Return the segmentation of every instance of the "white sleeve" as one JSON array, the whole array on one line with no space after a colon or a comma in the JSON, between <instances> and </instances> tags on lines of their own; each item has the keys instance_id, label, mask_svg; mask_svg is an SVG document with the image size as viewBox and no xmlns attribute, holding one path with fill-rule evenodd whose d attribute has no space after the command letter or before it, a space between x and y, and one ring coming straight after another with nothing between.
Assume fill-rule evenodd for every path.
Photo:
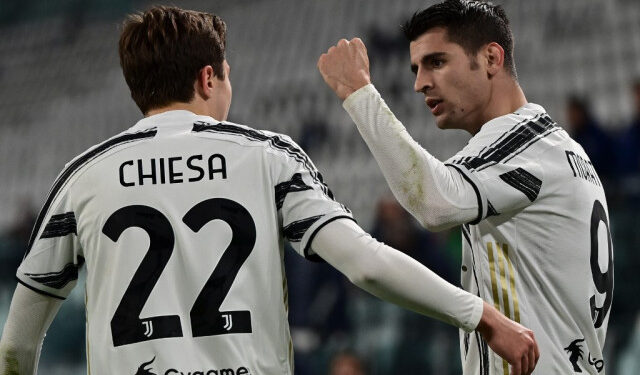
<instances>
[{"instance_id":1,"label":"white sleeve","mask_svg":"<svg viewBox=\"0 0 640 375\"><path fill-rule=\"evenodd\" d=\"M18 284L11 303L10 309L0 342L0 373L20 374L30 375L37 373L37 364L45 334L62 303L62 300L40 294L22 285Z\"/></svg>"},{"instance_id":2,"label":"white sleeve","mask_svg":"<svg viewBox=\"0 0 640 375\"><path fill-rule=\"evenodd\" d=\"M405 128L390 110L373 85L369 84L353 93L342 104L353 120L379 165L396 199L425 227L431 230L443 230L460 224L479 221L482 216L479 192L469 177L453 167L447 166L423 149L408 133Z\"/></svg>"},{"instance_id":3,"label":"white sleeve","mask_svg":"<svg viewBox=\"0 0 640 375\"><path fill-rule=\"evenodd\" d=\"M287 153L279 153L279 161L271 164L277 167L275 191L275 201L278 214L278 219L284 239L288 240L294 250L309 260L318 261L318 257L312 251L310 243L316 232L328 223L339 218L348 218L353 220L351 212L346 206L338 202L311 160L301 148L287 136L281 134L276 136L278 144L287 149Z\"/></svg>"},{"instance_id":4,"label":"white sleeve","mask_svg":"<svg viewBox=\"0 0 640 375\"><path fill-rule=\"evenodd\" d=\"M476 328L482 315L483 309L482 299L450 284L412 258L397 250L375 240L354 222L347 219L338 219L328 224L318 231L312 241L313 251L345 275L356 285L380 298L463 329L468 332Z\"/></svg>"}]
</instances>

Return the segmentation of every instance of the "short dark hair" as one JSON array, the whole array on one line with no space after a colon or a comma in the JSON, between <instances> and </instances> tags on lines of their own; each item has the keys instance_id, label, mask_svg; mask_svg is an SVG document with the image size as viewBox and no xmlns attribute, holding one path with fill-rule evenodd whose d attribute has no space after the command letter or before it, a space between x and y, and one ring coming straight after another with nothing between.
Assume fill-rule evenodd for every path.
<instances>
[{"instance_id":1,"label":"short dark hair","mask_svg":"<svg viewBox=\"0 0 640 375\"><path fill-rule=\"evenodd\" d=\"M201 69L207 65L211 65L217 78L224 79L224 64L226 28L224 21L214 14L185 10L175 7L155 6L144 12L130 15L125 19L119 42L120 65L134 101L144 114L153 109L168 105L175 102L190 102L195 96L194 83Z\"/></svg>"},{"instance_id":2,"label":"short dark hair","mask_svg":"<svg viewBox=\"0 0 640 375\"><path fill-rule=\"evenodd\" d=\"M445 0L445 1L431 6L421 11L416 12L401 28L409 41L414 41L426 32L435 27L444 27L447 31L447 36L450 41L460 45L469 54L476 54L482 46L492 42L498 43L505 51L504 65L513 77L517 77L513 56L513 50L514 42L508 19L503 8L490 2L458 0Z\"/></svg>"}]
</instances>

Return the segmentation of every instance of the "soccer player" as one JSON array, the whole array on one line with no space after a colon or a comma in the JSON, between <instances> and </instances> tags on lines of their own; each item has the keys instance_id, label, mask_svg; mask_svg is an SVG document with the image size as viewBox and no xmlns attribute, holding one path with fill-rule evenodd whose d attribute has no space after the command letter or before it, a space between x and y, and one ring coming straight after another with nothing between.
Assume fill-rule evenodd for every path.
<instances>
[{"instance_id":1,"label":"soccer player","mask_svg":"<svg viewBox=\"0 0 640 375\"><path fill-rule=\"evenodd\" d=\"M478 1L446 0L415 14L402 28L409 40L411 68L415 75L415 91L424 95L426 105L434 116L438 127L444 129L464 129L473 135L467 146L446 162L437 160L413 140L382 99L371 82L366 48L360 39L342 40L319 58L318 66L323 78L339 97L377 161L396 198L428 229L437 230L462 225L463 253L461 277L464 289L481 297L509 317L533 330L540 345L540 359L536 372L540 375L582 373L604 374L603 351L613 292L613 254L605 194L598 176L585 152L549 116L541 106L528 102L517 80L513 56L513 38L505 12L500 6ZM472 332L460 332L460 349L465 374L507 374L509 365L488 349L483 338Z\"/></svg>"},{"instance_id":2,"label":"soccer player","mask_svg":"<svg viewBox=\"0 0 640 375\"><path fill-rule=\"evenodd\" d=\"M288 325L286 281L283 272L283 243L286 238L301 256L328 261L356 284L378 296L472 332L476 328L497 351L513 362L536 357L537 346L530 331L506 318L476 296L451 285L400 252L375 241L354 223L350 211L337 202L310 159L289 137L225 121L231 101L230 69L225 59L225 23L215 15L165 7L156 7L126 19L119 44L121 66L132 97L146 117L124 132L86 151L68 164L55 181L37 222L25 257L17 272L18 282L0 344L0 373L34 374L43 335L62 301L76 284L79 267L86 265L87 364L90 374L165 374L251 375L293 374L292 348Z\"/></svg>"}]
</instances>

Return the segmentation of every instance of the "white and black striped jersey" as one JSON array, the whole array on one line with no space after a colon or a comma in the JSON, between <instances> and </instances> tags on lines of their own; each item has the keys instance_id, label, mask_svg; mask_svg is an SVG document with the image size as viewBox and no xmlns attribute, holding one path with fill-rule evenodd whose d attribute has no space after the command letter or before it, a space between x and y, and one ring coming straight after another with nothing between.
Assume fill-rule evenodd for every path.
<instances>
[{"instance_id":1,"label":"white and black striped jersey","mask_svg":"<svg viewBox=\"0 0 640 375\"><path fill-rule=\"evenodd\" d=\"M171 374L192 373L238 375L245 374L293 374L292 348L287 319L287 291L283 265L283 243L288 240L296 251L307 257L315 257L309 246L315 234L325 224L338 218L351 218L351 212L335 200L310 159L289 137L197 115L186 111L170 111L143 119L130 129L88 150L68 164L56 180L39 216L25 257L17 272L19 282L40 293L64 299L75 285L79 268L85 264L87 271L86 294L88 372L92 374Z\"/></svg>"},{"instance_id":2,"label":"white and black striped jersey","mask_svg":"<svg viewBox=\"0 0 640 375\"><path fill-rule=\"evenodd\" d=\"M475 190L479 211L476 220L463 226L463 253L462 284L465 289L492 303L507 316L534 331L541 353L535 374L570 374L575 373L604 374L603 350L613 292L613 253L605 194L597 174L583 149L536 104L527 104L513 113L499 117L485 124L464 149L445 163L459 171ZM477 333L466 334L461 331L461 349L465 374L508 374L508 364L488 349L487 345Z\"/></svg>"}]
</instances>

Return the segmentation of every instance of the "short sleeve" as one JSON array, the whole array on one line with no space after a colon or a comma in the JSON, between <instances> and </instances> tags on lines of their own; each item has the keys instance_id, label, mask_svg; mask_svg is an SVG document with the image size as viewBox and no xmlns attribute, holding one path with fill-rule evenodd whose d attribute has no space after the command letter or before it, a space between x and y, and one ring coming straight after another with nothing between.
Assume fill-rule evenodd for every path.
<instances>
[{"instance_id":1,"label":"short sleeve","mask_svg":"<svg viewBox=\"0 0 640 375\"><path fill-rule=\"evenodd\" d=\"M507 162L489 162L485 163L477 158L455 156L445 163L448 167L456 170L473 188L478 198L478 217L469 224L476 224L487 217L499 215L503 213L515 211L523 208L534 202L538 198L543 182L543 171L538 162L520 157L513 158Z\"/></svg>"},{"instance_id":2,"label":"short sleeve","mask_svg":"<svg viewBox=\"0 0 640 375\"><path fill-rule=\"evenodd\" d=\"M334 220L341 218L353 219L351 211L347 207L335 200L332 192L324 181L322 176L306 153L288 137L280 135L282 143L287 145L287 151L281 155L278 180L275 189L275 200L282 232L285 239L289 241L295 251L311 260L320 261L320 257L315 254L310 246L315 235L324 226Z\"/></svg>"},{"instance_id":3,"label":"short sleeve","mask_svg":"<svg viewBox=\"0 0 640 375\"><path fill-rule=\"evenodd\" d=\"M37 219L27 251L24 258L17 271L16 275L19 283L39 293L64 300L69 294L77 282L79 268L83 265L84 259L81 254L81 248L78 240L77 231L76 214L71 206L66 190L56 191L57 185L55 183L52 191Z\"/></svg>"}]
</instances>

